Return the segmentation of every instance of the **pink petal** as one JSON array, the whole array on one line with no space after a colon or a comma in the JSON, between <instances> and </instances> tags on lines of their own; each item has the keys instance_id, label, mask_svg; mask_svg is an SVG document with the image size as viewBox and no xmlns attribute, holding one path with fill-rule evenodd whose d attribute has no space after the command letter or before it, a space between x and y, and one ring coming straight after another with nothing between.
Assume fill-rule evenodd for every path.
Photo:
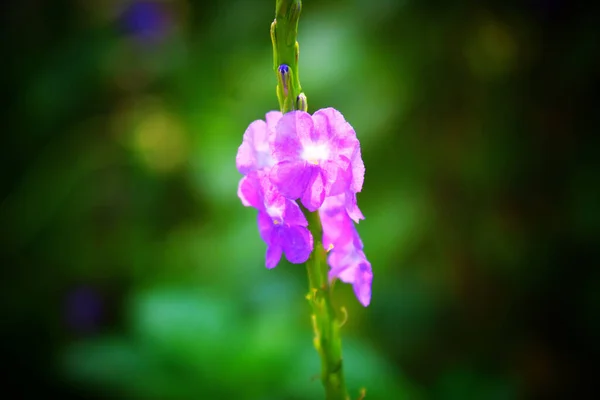
<instances>
[{"instance_id":1,"label":"pink petal","mask_svg":"<svg viewBox=\"0 0 600 400\"><path fill-rule=\"evenodd\" d=\"M236 156L236 165L239 172L245 175L251 171L257 169L258 157L257 151L264 151L268 149L267 140L268 134L266 122L261 120L256 120L249 125L244 134L242 143L238 149L238 152Z\"/></svg>"},{"instance_id":2,"label":"pink petal","mask_svg":"<svg viewBox=\"0 0 600 400\"><path fill-rule=\"evenodd\" d=\"M240 181L238 187L238 196L241 200L242 204L247 207L253 207L259 209L262 207L262 199L259 192L258 188L259 184L255 177L256 176L244 176Z\"/></svg>"},{"instance_id":3,"label":"pink petal","mask_svg":"<svg viewBox=\"0 0 600 400\"><path fill-rule=\"evenodd\" d=\"M364 215L362 213L357 204L356 193L347 192L345 196L345 204L348 215L355 223L359 223L359 221L365 219Z\"/></svg>"},{"instance_id":4,"label":"pink petal","mask_svg":"<svg viewBox=\"0 0 600 400\"><path fill-rule=\"evenodd\" d=\"M315 126L315 130L318 131L320 138L328 140L332 143L340 154L350 158L358 141L354 130L341 113L333 108L326 108L316 111L313 115L313 119Z\"/></svg>"},{"instance_id":5,"label":"pink petal","mask_svg":"<svg viewBox=\"0 0 600 400\"><path fill-rule=\"evenodd\" d=\"M265 243L270 244L272 239L273 221L271 217L264 211L260 211L257 216L257 222L259 233L261 238Z\"/></svg>"},{"instance_id":6,"label":"pink petal","mask_svg":"<svg viewBox=\"0 0 600 400\"><path fill-rule=\"evenodd\" d=\"M293 226L286 229L282 237L282 245L286 258L290 263L297 264L303 263L307 261L313 249L313 240L312 236L307 228L299 226Z\"/></svg>"},{"instance_id":7,"label":"pink petal","mask_svg":"<svg viewBox=\"0 0 600 400\"><path fill-rule=\"evenodd\" d=\"M351 189L354 193L361 192L362 188L364 182L365 168L363 160L362 161L360 146L357 146L351 159L351 166L352 174Z\"/></svg>"},{"instance_id":8,"label":"pink petal","mask_svg":"<svg viewBox=\"0 0 600 400\"><path fill-rule=\"evenodd\" d=\"M353 283L355 279L355 272L353 268L349 267L344 267L346 268L339 268L336 274L335 273L335 277L339 279L343 282L346 283L353 284ZM334 271L333 269L332 272Z\"/></svg>"},{"instance_id":9,"label":"pink petal","mask_svg":"<svg viewBox=\"0 0 600 400\"><path fill-rule=\"evenodd\" d=\"M330 253L328 259L328 263L331 267L329 274L330 281L337 278L346 283L352 284L356 296L360 303L365 307L369 305L371 298L371 288L373 275L371 266L362 250L356 248L351 241L347 245L334 248Z\"/></svg>"},{"instance_id":10,"label":"pink petal","mask_svg":"<svg viewBox=\"0 0 600 400\"><path fill-rule=\"evenodd\" d=\"M274 268L279 262L281 258L283 252L282 247L278 245L268 244L265 257L265 264L268 269Z\"/></svg>"},{"instance_id":11,"label":"pink petal","mask_svg":"<svg viewBox=\"0 0 600 400\"><path fill-rule=\"evenodd\" d=\"M330 160L320 163L322 169L326 178L326 196L336 196L347 191L350 186L351 178L350 160L344 156L338 155L335 160Z\"/></svg>"},{"instance_id":12,"label":"pink petal","mask_svg":"<svg viewBox=\"0 0 600 400\"><path fill-rule=\"evenodd\" d=\"M339 155L342 155L351 160L357 148L361 147L357 138L354 130L349 123L344 123L335 133L333 140L335 146Z\"/></svg>"},{"instance_id":13,"label":"pink petal","mask_svg":"<svg viewBox=\"0 0 600 400\"><path fill-rule=\"evenodd\" d=\"M287 225L292 225L303 226L305 227L309 225L304 214L296 202L292 200L286 199L286 205L284 217L284 220Z\"/></svg>"},{"instance_id":14,"label":"pink petal","mask_svg":"<svg viewBox=\"0 0 600 400\"><path fill-rule=\"evenodd\" d=\"M277 111L271 111L266 114L266 121L267 127L270 132L275 132L275 131L277 124L282 117L283 115L281 112Z\"/></svg>"},{"instance_id":15,"label":"pink petal","mask_svg":"<svg viewBox=\"0 0 600 400\"><path fill-rule=\"evenodd\" d=\"M345 121L342 115L336 110L332 108L325 108L317 111L313 114L313 118L315 129L316 134L313 140L321 140L328 141L332 139L335 135L339 119Z\"/></svg>"},{"instance_id":16,"label":"pink petal","mask_svg":"<svg viewBox=\"0 0 600 400\"><path fill-rule=\"evenodd\" d=\"M356 235L356 230L352 222L343 208L342 211L338 213L329 215L328 213L320 212L323 234L323 242L326 248L332 246L337 251L341 247L354 246L354 238Z\"/></svg>"},{"instance_id":17,"label":"pink petal","mask_svg":"<svg viewBox=\"0 0 600 400\"><path fill-rule=\"evenodd\" d=\"M291 111L282 116L277 125L274 143L273 155L278 161L299 160L302 153L303 143L310 143L309 139L313 128L313 122L310 114L302 111Z\"/></svg>"},{"instance_id":18,"label":"pink petal","mask_svg":"<svg viewBox=\"0 0 600 400\"><path fill-rule=\"evenodd\" d=\"M345 207L345 195L340 194L335 196L328 196L324 201L320 209L320 214L325 214L330 217L334 216L342 212Z\"/></svg>"},{"instance_id":19,"label":"pink petal","mask_svg":"<svg viewBox=\"0 0 600 400\"><path fill-rule=\"evenodd\" d=\"M332 217L326 217L321 214L321 219L323 231L323 243L326 249L333 248L340 245L341 239L347 235L347 224L343 224L343 214L338 214Z\"/></svg>"},{"instance_id":20,"label":"pink petal","mask_svg":"<svg viewBox=\"0 0 600 400\"><path fill-rule=\"evenodd\" d=\"M322 204L325 198L326 194L324 178L322 170L318 167L311 165L310 164L309 168L312 172L310 181L308 184L306 189L303 194L301 199L302 203L308 210L312 212L317 210Z\"/></svg>"},{"instance_id":21,"label":"pink petal","mask_svg":"<svg viewBox=\"0 0 600 400\"><path fill-rule=\"evenodd\" d=\"M312 169L303 161L283 161L273 166L270 172L270 179L282 195L290 199L294 200L302 196L306 189L311 179Z\"/></svg>"},{"instance_id":22,"label":"pink petal","mask_svg":"<svg viewBox=\"0 0 600 400\"><path fill-rule=\"evenodd\" d=\"M346 283L354 283L354 272L353 263L355 262L354 257L355 250L350 243L346 245L336 247L330 251L327 261L331 268L329 272L329 279L332 280L337 278Z\"/></svg>"},{"instance_id":23,"label":"pink petal","mask_svg":"<svg viewBox=\"0 0 600 400\"><path fill-rule=\"evenodd\" d=\"M357 298L362 305L366 308L370 303L371 299L373 274L372 270L371 265L366 259L356 268L355 274L355 278L353 284L354 291Z\"/></svg>"}]
</instances>

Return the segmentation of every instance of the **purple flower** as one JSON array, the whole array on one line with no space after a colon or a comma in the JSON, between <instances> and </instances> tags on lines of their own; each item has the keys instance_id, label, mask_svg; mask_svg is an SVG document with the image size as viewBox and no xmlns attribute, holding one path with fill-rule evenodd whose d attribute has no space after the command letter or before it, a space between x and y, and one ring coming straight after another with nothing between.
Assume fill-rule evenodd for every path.
<instances>
[{"instance_id":1,"label":"purple flower","mask_svg":"<svg viewBox=\"0 0 600 400\"><path fill-rule=\"evenodd\" d=\"M313 249L313 239L307 227L308 223L305 217L296 202L280 195L269 180L267 175L262 171L253 171L241 179L238 189L238 195L244 205L256 208L259 212L257 218L259 232L262 239L267 245L266 258L266 268L273 268L278 264L283 253L289 262L296 264L303 263L307 261Z\"/></svg>"},{"instance_id":2,"label":"purple flower","mask_svg":"<svg viewBox=\"0 0 600 400\"><path fill-rule=\"evenodd\" d=\"M135 0L127 5L121 17L121 24L125 31L141 40L154 44L168 35L172 29L174 24L172 12L161 1Z\"/></svg>"},{"instance_id":3,"label":"purple flower","mask_svg":"<svg viewBox=\"0 0 600 400\"><path fill-rule=\"evenodd\" d=\"M295 200L299 199L309 211L319 210L323 231L323 244L328 249L329 280L339 279L351 284L360 303L367 307L371 301L372 268L364 253L362 243L354 224L365 218L357 204L357 193L362 190L365 170L360 147L355 131L345 120L342 114L332 108L317 110L312 116L304 111L292 111L284 115L275 111L267 113L265 119L252 122L245 132L243 140L236 157L236 165L240 173L245 175L239 183L238 195L244 205L258 209L257 223L261 238L267 244L266 259L266 268L275 268L283 254L292 263L302 263L307 261L313 249L313 239L306 219ZM306 99L299 96L299 102Z\"/></svg>"},{"instance_id":4,"label":"purple flower","mask_svg":"<svg viewBox=\"0 0 600 400\"><path fill-rule=\"evenodd\" d=\"M358 300L365 306L369 305L371 297L372 272L371 265L368 261L363 251L363 244L347 211L345 195L329 197L325 200L319 211L323 230L323 245L329 250L328 263L330 265L329 278L331 280L338 278L344 282L352 284Z\"/></svg>"},{"instance_id":5,"label":"purple flower","mask_svg":"<svg viewBox=\"0 0 600 400\"><path fill-rule=\"evenodd\" d=\"M282 195L291 199L301 199L303 205L310 211L316 211L327 197L347 192L355 193L361 190L364 177L364 165L361 160L359 143L354 130L345 120L342 114L331 107L317 111L312 115L302 111L293 111L284 115L277 124L273 150L273 155L276 161L270 173L270 178Z\"/></svg>"},{"instance_id":6,"label":"purple flower","mask_svg":"<svg viewBox=\"0 0 600 400\"><path fill-rule=\"evenodd\" d=\"M67 296L66 301L66 315L67 321L70 327L80 332L91 332L95 331L101 326L103 314L103 303L101 295L94 288L86 286L80 286L71 291Z\"/></svg>"}]
</instances>

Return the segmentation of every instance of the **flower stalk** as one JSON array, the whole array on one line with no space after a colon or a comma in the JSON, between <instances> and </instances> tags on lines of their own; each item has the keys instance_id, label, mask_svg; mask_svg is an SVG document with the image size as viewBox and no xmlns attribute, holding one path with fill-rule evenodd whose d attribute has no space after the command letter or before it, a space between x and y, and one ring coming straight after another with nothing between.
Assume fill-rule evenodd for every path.
<instances>
[{"instance_id":1,"label":"flower stalk","mask_svg":"<svg viewBox=\"0 0 600 400\"><path fill-rule=\"evenodd\" d=\"M278 82L277 89L277 94L282 114L297 109L297 100L302 91L300 84L298 72L299 46L297 39L297 29L302 6L301 0L276 0L276 17L271 26L271 39L273 44L274 60L274 70L277 75ZM287 77L287 83L282 70L285 70Z\"/></svg>"},{"instance_id":2,"label":"flower stalk","mask_svg":"<svg viewBox=\"0 0 600 400\"><path fill-rule=\"evenodd\" d=\"M343 371L342 352L340 329L341 324L336 314L332 301L332 286L329 279L329 270L326 251L323 245L323 234L319 211L310 212L302 207L304 214L307 215L309 229L314 239L313 251L306 263L309 281L309 292L306 297L312 307L312 322L314 333L314 345L321 358L321 380L325 390L327 400L348 400ZM278 83L276 90L282 114L296 110L307 111L307 99L301 88L298 71L299 47L297 40L298 22L302 6L301 0L276 0L276 17L271 26L271 37L273 45L274 67Z\"/></svg>"},{"instance_id":3,"label":"flower stalk","mask_svg":"<svg viewBox=\"0 0 600 400\"><path fill-rule=\"evenodd\" d=\"M310 291L307 298L312 308L312 319L314 334L314 345L321 358L321 380L326 392L326 400L347 400L347 396L343 371L342 350L340 331L341 324L336 316L331 297L333 286L329 284L328 273L328 266L326 260L326 253L321 241L322 233L319 215L317 211L308 214L309 228L315 240L313 252L306 264L309 278Z\"/></svg>"}]
</instances>

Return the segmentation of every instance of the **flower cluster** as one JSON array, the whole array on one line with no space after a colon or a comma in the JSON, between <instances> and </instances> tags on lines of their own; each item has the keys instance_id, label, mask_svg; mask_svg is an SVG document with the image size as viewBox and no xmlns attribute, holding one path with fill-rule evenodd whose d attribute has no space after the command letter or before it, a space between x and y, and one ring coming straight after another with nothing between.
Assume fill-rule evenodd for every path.
<instances>
[{"instance_id":1,"label":"flower cluster","mask_svg":"<svg viewBox=\"0 0 600 400\"><path fill-rule=\"evenodd\" d=\"M273 111L266 114L266 119L252 122L244 133L243 142L237 151L236 164L240 173L244 175L239 184L238 195L244 205L258 209L258 226L261 237L267 245L266 258L266 268L276 267L283 253L290 263L302 263L307 261L313 249L313 239L306 219L296 200L311 212L318 210L323 230L323 244L328 251L329 276L330 280L337 278L352 285L359 301L366 307L370 302L372 275L371 267L363 251L363 245L353 223L365 218L357 205L356 194L362 190L365 170L356 133L340 112L332 108L317 110L312 116L304 111L292 111L285 114Z\"/></svg>"}]
</instances>

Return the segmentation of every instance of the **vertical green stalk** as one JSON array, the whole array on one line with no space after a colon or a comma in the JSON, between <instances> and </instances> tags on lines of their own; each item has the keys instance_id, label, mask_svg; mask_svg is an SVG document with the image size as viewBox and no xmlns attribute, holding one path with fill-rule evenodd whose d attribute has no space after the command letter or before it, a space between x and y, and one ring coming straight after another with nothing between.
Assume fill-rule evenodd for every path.
<instances>
[{"instance_id":1,"label":"vertical green stalk","mask_svg":"<svg viewBox=\"0 0 600 400\"><path fill-rule=\"evenodd\" d=\"M280 105L280 109L284 113L294 110L301 110L306 111L306 97L302 92L299 79L298 70L299 46L297 40L297 34L298 22L302 6L301 0L276 0L276 17L271 26L271 37L273 45L274 59L274 70L277 76L278 81L277 90L277 95ZM283 64L288 67L286 74L282 75L280 68Z\"/></svg>"},{"instance_id":2,"label":"vertical green stalk","mask_svg":"<svg viewBox=\"0 0 600 400\"><path fill-rule=\"evenodd\" d=\"M328 275L327 255L322 243L322 230L320 218L317 211L310 213L304 210L308 216L309 228L314 239L314 250L306 264L309 280L309 291L307 298L312 308L312 321L314 333L314 345L321 358L321 378L325 391L327 400L348 400L343 372L341 339L340 334L340 322L337 317L332 302L330 285ZM297 110L307 111L307 99L301 89L298 72L299 46L297 40L297 28L302 5L301 0L276 0L276 17L271 26L271 37L273 45L274 63L274 70L277 77L277 95L282 113Z\"/></svg>"},{"instance_id":3,"label":"vertical green stalk","mask_svg":"<svg viewBox=\"0 0 600 400\"><path fill-rule=\"evenodd\" d=\"M322 244L322 230L318 212L308 213L309 227L314 239L314 250L306 264L309 278L310 291L307 296L313 311L312 319L314 334L314 345L321 357L321 378L326 394L326 400L348 400L343 372L342 349L340 330L341 323L337 318L332 302L332 287L329 283L328 274L328 268L325 249Z\"/></svg>"}]
</instances>

